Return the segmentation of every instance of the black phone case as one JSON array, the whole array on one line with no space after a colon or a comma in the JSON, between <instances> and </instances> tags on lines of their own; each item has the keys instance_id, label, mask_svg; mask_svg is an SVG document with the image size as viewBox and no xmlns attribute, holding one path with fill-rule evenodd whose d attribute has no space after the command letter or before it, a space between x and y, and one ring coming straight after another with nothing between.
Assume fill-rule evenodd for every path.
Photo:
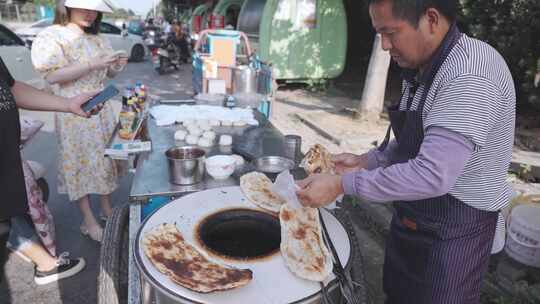
<instances>
[{"instance_id":1,"label":"black phone case","mask_svg":"<svg viewBox=\"0 0 540 304\"><path fill-rule=\"evenodd\" d=\"M88 112L98 105L103 103L115 96L119 93L119 91L114 85L110 85L107 87L101 92L85 103L83 104L81 108L86 112Z\"/></svg>"}]
</instances>

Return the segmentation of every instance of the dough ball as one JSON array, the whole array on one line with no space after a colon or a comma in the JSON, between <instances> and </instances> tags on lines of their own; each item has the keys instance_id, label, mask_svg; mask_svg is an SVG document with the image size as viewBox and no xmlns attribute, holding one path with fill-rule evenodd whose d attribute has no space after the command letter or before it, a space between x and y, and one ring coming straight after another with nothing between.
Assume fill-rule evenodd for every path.
<instances>
[{"instance_id":1,"label":"dough ball","mask_svg":"<svg viewBox=\"0 0 540 304\"><path fill-rule=\"evenodd\" d=\"M181 141L185 140L188 133L186 131L182 130L177 130L174 135L174 139L178 141Z\"/></svg>"},{"instance_id":2,"label":"dough ball","mask_svg":"<svg viewBox=\"0 0 540 304\"><path fill-rule=\"evenodd\" d=\"M201 137L198 141L198 145L202 147L212 147L213 145L213 141L207 138L203 137Z\"/></svg>"},{"instance_id":3,"label":"dough ball","mask_svg":"<svg viewBox=\"0 0 540 304\"><path fill-rule=\"evenodd\" d=\"M205 132L204 132L202 136L205 138L209 139L213 141L216 137L216 133L212 131L207 131Z\"/></svg>"},{"instance_id":4,"label":"dough ball","mask_svg":"<svg viewBox=\"0 0 540 304\"><path fill-rule=\"evenodd\" d=\"M220 137L219 144L219 145L224 146L228 146L232 145L232 136L228 135L223 135Z\"/></svg>"},{"instance_id":5,"label":"dough ball","mask_svg":"<svg viewBox=\"0 0 540 304\"><path fill-rule=\"evenodd\" d=\"M198 143L199 137L200 136L196 136L192 134L191 134L186 137L186 143L190 145L196 145Z\"/></svg>"},{"instance_id":6,"label":"dough ball","mask_svg":"<svg viewBox=\"0 0 540 304\"><path fill-rule=\"evenodd\" d=\"M188 131L190 135L195 135L193 136L199 137L201 136L203 132L200 128L194 126L189 128L188 127Z\"/></svg>"}]
</instances>

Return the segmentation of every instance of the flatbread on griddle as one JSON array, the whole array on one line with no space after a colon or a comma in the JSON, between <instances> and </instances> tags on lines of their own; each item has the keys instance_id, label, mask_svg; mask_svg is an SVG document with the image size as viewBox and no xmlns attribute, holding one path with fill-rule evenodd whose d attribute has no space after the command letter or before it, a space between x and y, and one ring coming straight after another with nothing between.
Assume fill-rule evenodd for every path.
<instances>
[{"instance_id":1,"label":"flatbread on griddle","mask_svg":"<svg viewBox=\"0 0 540 304\"><path fill-rule=\"evenodd\" d=\"M247 198L253 203L263 209L278 213L282 205L286 203L285 199L272 192L272 182L265 174L258 172L252 172L242 176L240 179L240 187Z\"/></svg>"},{"instance_id":2,"label":"flatbread on griddle","mask_svg":"<svg viewBox=\"0 0 540 304\"><path fill-rule=\"evenodd\" d=\"M335 165L332 160L332 156L326 148L319 144L316 144L309 149L302 161L300 166L304 168L309 175L314 174L335 174Z\"/></svg>"},{"instance_id":3,"label":"flatbread on griddle","mask_svg":"<svg viewBox=\"0 0 540 304\"><path fill-rule=\"evenodd\" d=\"M162 273L167 275L173 282L191 290L202 293L227 290L240 287L249 283L252 279L252 271L248 269L239 269L213 262L206 256L185 240L174 224L162 224L144 235L142 242L143 248L146 255L156 268Z\"/></svg>"},{"instance_id":4,"label":"flatbread on griddle","mask_svg":"<svg viewBox=\"0 0 540 304\"><path fill-rule=\"evenodd\" d=\"M322 232L317 209L305 207L301 208L293 208L286 204L281 207L280 213L281 237L280 251L285 262L290 271L299 277L307 280L316 281L322 281L326 279L332 271L333 264L331 256L322 238Z\"/></svg>"}]
</instances>

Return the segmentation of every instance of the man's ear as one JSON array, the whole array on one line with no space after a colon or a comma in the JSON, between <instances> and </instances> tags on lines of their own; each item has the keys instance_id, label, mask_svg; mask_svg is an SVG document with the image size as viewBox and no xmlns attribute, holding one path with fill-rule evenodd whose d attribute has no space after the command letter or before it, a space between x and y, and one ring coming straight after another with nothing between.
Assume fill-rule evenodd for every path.
<instances>
[{"instance_id":1,"label":"man's ear","mask_svg":"<svg viewBox=\"0 0 540 304\"><path fill-rule=\"evenodd\" d=\"M425 13L424 15L425 21L427 21L429 28L430 33L435 33L441 25L442 19L442 17L440 13L437 9L433 8L428 8Z\"/></svg>"}]
</instances>

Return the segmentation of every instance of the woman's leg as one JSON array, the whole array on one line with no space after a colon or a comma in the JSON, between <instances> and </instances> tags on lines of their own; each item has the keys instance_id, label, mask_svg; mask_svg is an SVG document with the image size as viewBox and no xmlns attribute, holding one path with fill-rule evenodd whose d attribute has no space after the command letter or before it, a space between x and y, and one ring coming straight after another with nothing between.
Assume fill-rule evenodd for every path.
<instances>
[{"instance_id":1,"label":"woman's leg","mask_svg":"<svg viewBox=\"0 0 540 304\"><path fill-rule=\"evenodd\" d=\"M38 271L49 271L53 269L57 266L56 263L56 258L53 258L40 244L30 241L18 251L22 253L27 257L35 264Z\"/></svg>"},{"instance_id":2,"label":"woman's leg","mask_svg":"<svg viewBox=\"0 0 540 304\"><path fill-rule=\"evenodd\" d=\"M58 258L51 256L39 242L39 239L35 231L32 223L29 217L24 215L11 218L11 224L12 228L9 236L8 245L12 250L18 251L31 260L35 265L36 274L34 278L37 284L44 284L56 281L60 279L69 277L81 271L85 267L85 262L83 258L75 259L68 259L69 253L64 253Z\"/></svg>"},{"instance_id":3,"label":"woman's leg","mask_svg":"<svg viewBox=\"0 0 540 304\"><path fill-rule=\"evenodd\" d=\"M49 254L39 243L39 239L29 218L25 215L11 217L11 224L12 228L8 240L8 247L13 250L21 253L32 261L36 266L38 270L45 271L53 269L56 265L56 259Z\"/></svg>"},{"instance_id":4,"label":"woman's leg","mask_svg":"<svg viewBox=\"0 0 540 304\"><path fill-rule=\"evenodd\" d=\"M80 198L78 202L80 210L82 214L84 223L81 227L81 232L85 235L87 235L94 240L100 242L102 238L103 231L101 227L98 223L90 207L90 203L89 196L87 195L81 198Z\"/></svg>"},{"instance_id":5,"label":"woman's leg","mask_svg":"<svg viewBox=\"0 0 540 304\"><path fill-rule=\"evenodd\" d=\"M110 217L111 216L113 211L111 206L110 195L101 195L100 198L101 209L103 213L106 217Z\"/></svg>"}]
</instances>

